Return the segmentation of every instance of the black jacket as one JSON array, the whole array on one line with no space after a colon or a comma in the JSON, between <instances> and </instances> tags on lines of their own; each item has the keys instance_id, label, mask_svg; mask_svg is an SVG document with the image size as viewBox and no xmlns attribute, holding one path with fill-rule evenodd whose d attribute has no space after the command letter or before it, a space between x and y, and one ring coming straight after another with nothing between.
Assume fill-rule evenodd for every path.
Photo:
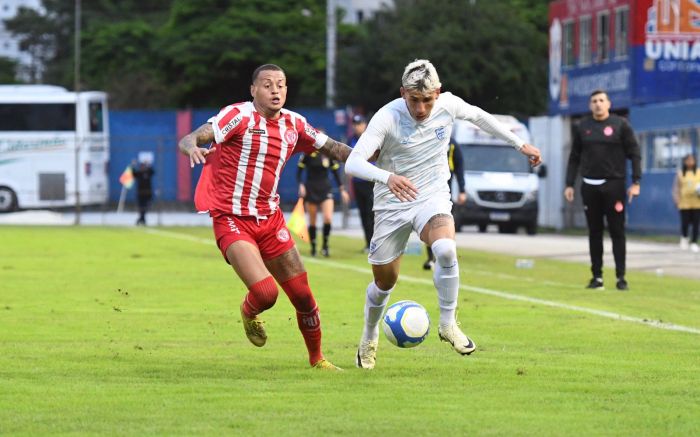
<instances>
[{"instance_id":1,"label":"black jacket","mask_svg":"<svg viewBox=\"0 0 700 437\"><path fill-rule=\"evenodd\" d=\"M582 177L594 179L626 179L627 159L632 162L632 182L639 182L641 178L641 158L640 149L632 129L626 119L611 113L608 118L602 121L597 121L591 116L584 117L573 130L573 141L568 163L566 177L566 186L573 186L579 168Z\"/></svg>"}]
</instances>

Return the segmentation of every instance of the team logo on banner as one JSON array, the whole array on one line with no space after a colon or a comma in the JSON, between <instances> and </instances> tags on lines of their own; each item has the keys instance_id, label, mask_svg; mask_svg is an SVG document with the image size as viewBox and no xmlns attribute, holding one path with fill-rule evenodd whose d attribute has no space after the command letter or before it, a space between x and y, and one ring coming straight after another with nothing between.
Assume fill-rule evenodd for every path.
<instances>
[{"instance_id":1,"label":"team logo on banner","mask_svg":"<svg viewBox=\"0 0 700 437\"><path fill-rule=\"evenodd\" d=\"M298 136L297 132L294 130L287 130L284 135L285 137L285 141L289 144L295 144L297 140Z\"/></svg>"}]
</instances>

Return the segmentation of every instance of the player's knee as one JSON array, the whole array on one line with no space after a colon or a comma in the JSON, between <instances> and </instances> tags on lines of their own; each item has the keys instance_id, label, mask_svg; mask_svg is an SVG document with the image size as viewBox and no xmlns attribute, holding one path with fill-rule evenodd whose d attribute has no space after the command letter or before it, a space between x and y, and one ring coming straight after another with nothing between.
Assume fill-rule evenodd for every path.
<instances>
[{"instance_id":1,"label":"player's knee","mask_svg":"<svg viewBox=\"0 0 700 437\"><path fill-rule=\"evenodd\" d=\"M431 246L431 248L438 264L443 267L452 267L456 263L457 257L456 243L453 239L443 238L435 241Z\"/></svg>"},{"instance_id":2,"label":"player's knee","mask_svg":"<svg viewBox=\"0 0 700 437\"><path fill-rule=\"evenodd\" d=\"M255 305L260 312L264 311L272 307L276 302L279 292L276 284L272 276L268 276L268 277L252 285L249 289L250 294L254 295Z\"/></svg>"}]
</instances>

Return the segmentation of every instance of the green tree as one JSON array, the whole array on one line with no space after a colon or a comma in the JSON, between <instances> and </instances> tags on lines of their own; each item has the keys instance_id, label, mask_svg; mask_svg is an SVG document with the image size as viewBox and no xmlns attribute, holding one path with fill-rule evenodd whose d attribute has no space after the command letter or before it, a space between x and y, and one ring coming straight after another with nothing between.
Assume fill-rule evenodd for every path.
<instances>
[{"instance_id":1,"label":"green tree","mask_svg":"<svg viewBox=\"0 0 700 437\"><path fill-rule=\"evenodd\" d=\"M160 67L158 58L151 50L151 37L155 36L155 29L167 19L170 3L159 0L101 0L82 2L81 29L81 89L103 89L113 93L113 102L115 107L148 105L149 101L139 100L146 95L155 100L155 106L168 102L166 88L157 80ZM36 70L33 80L72 88L74 83L74 54L75 0L43 0L44 12L21 7L15 17L5 21L6 28L20 39L20 48L30 53L44 65L43 77L39 77Z\"/></svg>"},{"instance_id":2,"label":"green tree","mask_svg":"<svg viewBox=\"0 0 700 437\"><path fill-rule=\"evenodd\" d=\"M545 109L547 42L547 35L542 33L512 4L501 1L488 2L484 1L468 2L460 0L395 0L395 9L383 9L364 25L362 31L349 36L343 43L339 64L341 99L374 111L390 100L399 96L400 78L406 64L416 58L428 58L436 65L445 91L450 91L489 111L526 115L540 112Z\"/></svg>"},{"instance_id":3,"label":"green tree","mask_svg":"<svg viewBox=\"0 0 700 437\"><path fill-rule=\"evenodd\" d=\"M176 90L178 105L219 106L224 102L250 99L249 86L252 73L257 66L266 63L276 63L285 69L289 84L288 105L294 106L323 104L325 84L325 0L271 0L264 2L200 0L177 0L173 5L169 22L162 30L158 51L166 56L165 69L168 83Z\"/></svg>"},{"instance_id":4,"label":"green tree","mask_svg":"<svg viewBox=\"0 0 700 437\"><path fill-rule=\"evenodd\" d=\"M0 57L0 84L12 84L16 83L17 62L11 59L3 57Z\"/></svg>"}]
</instances>

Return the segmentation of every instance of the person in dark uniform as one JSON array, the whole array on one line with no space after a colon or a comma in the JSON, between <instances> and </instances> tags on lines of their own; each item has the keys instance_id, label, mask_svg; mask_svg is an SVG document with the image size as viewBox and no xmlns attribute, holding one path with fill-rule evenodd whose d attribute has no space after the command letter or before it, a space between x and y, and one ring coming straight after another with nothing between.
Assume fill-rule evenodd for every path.
<instances>
[{"instance_id":1,"label":"person in dark uniform","mask_svg":"<svg viewBox=\"0 0 700 437\"><path fill-rule=\"evenodd\" d=\"M317 252L316 239L317 231L316 222L318 209L321 208L323 219L323 240L321 252L324 257L329 257L329 238L334 208L334 201L328 171L332 172L339 189L342 201L346 204L349 200L349 196L342 183L338 171L340 167L339 163L318 152L303 155L298 162L297 180L299 184L299 196L305 200L305 207L309 215L309 223L308 230L311 248L311 255L315 257ZM301 176L306 169L306 182L303 181Z\"/></svg>"},{"instance_id":2,"label":"person in dark uniform","mask_svg":"<svg viewBox=\"0 0 700 437\"><path fill-rule=\"evenodd\" d=\"M582 177L581 192L588 228L592 278L586 288L604 290L602 273L603 259L603 234L605 217L612 242L617 277L616 288L622 291L628 290L628 284L625 278L626 247L625 232L625 199L627 168L627 159L632 162L632 183L627 190L627 202L631 203L632 199L640 194L641 166L641 158L640 149L631 126L625 119L614 114L610 114L611 103L606 92L602 90L596 90L590 96L590 104L591 116L584 117L574 129L572 148L568 162L564 195L567 201L574 202L574 182L579 169Z\"/></svg>"},{"instance_id":3,"label":"person in dark uniform","mask_svg":"<svg viewBox=\"0 0 700 437\"><path fill-rule=\"evenodd\" d=\"M374 192L374 182L358 178L352 178L352 186L355 199L359 212L365 240L364 252L368 252L374 229L374 214L373 210ZM349 146L353 148L366 129L367 125L367 121L362 115L356 114L352 119L353 136L350 139Z\"/></svg>"},{"instance_id":4,"label":"person in dark uniform","mask_svg":"<svg viewBox=\"0 0 700 437\"><path fill-rule=\"evenodd\" d=\"M139 212L139 217L136 223L138 225L146 225L146 214L152 200L153 195L152 188L152 180L155 172L152 167L148 162L142 161L138 165L134 165L132 170L137 186L137 201Z\"/></svg>"},{"instance_id":5,"label":"person in dark uniform","mask_svg":"<svg viewBox=\"0 0 700 437\"><path fill-rule=\"evenodd\" d=\"M450 178L447 184L452 192L453 180L456 178L458 189L457 204L461 205L465 203L467 198L465 187L463 156L459 147L451 140L447 154L450 172ZM427 259L423 266L423 270L430 270L434 267L435 259L431 247L426 244Z\"/></svg>"}]
</instances>

